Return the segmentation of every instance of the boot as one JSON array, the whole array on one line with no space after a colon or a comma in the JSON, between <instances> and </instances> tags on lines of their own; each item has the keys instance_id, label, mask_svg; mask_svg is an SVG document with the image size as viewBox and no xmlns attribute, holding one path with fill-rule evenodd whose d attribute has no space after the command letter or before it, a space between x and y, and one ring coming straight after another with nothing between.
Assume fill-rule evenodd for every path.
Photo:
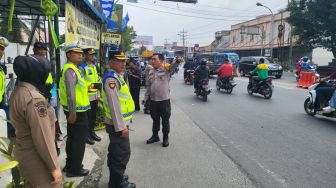
<instances>
[{"instance_id":1,"label":"boot","mask_svg":"<svg viewBox=\"0 0 336 188\"><path fill-rule=\"evenodd\" d=\"M97 142L101 141L101 137L98 136L95 132L96 131L92 131L91 134L91 138L95 141L99 141Z\"/></svg>"},{"instance_id":2,"label":"boot","mask_svg":"<svg viewBox=\"0 0 336 188\"><path fill-rule=\"evenodd\" d=\"M158 134L153 134L151 138L147 140L147 144L150 144L160 141Z\"/></svg>"},{"instance_id":3,"label":"boot","mask_svg":"<svg viewBox=\"0 0 336 188\"><path fill-rule=\"evenodd\" d=\"M168 135L164 135L163 138L163 142L162 146L164 147L168 147L169 145L169 139Z\"/></svg>"}]
</instances>

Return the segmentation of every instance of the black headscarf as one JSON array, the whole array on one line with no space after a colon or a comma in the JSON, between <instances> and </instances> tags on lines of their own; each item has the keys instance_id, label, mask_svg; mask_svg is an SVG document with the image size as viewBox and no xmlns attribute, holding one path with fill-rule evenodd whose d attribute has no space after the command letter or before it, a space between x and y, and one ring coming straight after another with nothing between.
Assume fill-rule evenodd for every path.
<instances>
[{"instance_id":1,"label":"black headscarf","mask_svg":"<svg viewBox=\"0 0 336 188\"><path fill-rule=\"evenodd\" d=\"M29 83L33 85L39 90L42 95L49 99L51 94L50 95L51 86L46 85L46 80L50 72L51 68L50 64L46 58L40 56L34 55L29 55L27 56L19 56L15 58L13 66L15 74L17 75L17 80Z\"/></svg>"}]
</instances>

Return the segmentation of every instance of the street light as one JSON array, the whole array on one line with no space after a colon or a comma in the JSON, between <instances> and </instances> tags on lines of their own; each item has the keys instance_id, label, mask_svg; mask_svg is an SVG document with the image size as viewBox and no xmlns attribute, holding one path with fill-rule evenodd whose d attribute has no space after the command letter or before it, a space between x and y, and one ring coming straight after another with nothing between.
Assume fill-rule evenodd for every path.
<instances>
[{"instance_id":1,"label":"street light","mask_svg":"<svg viewBox=\"0 0 336 188\"><path fill-rule=\"evenodd\" d=\"M256 3L257 6L261 6L266 8L270 11L272 16L271 19L271 24L269 25L271 25L270 38L269 36L270 40L270 55L272 59L273 51L273 34L274 30L273 32L274 19L274 15L271 9L268 7L258 2L259 3Z\"/></svg>"}]
</instances>

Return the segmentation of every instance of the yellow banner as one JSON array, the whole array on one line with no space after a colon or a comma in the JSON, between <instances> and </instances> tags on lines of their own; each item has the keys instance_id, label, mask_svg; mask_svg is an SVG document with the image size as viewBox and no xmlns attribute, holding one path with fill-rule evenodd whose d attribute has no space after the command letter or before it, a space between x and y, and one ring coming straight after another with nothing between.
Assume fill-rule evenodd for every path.
<instances>
[{"instance_id":1,"label":"yellow banner","mask_svg":"<svg viewBox=\"0 0 336 188\"><path fill-rule=\"evenodd\" d=\"M121 42L121 35L119 34L109 33L105 33L105 31L102 35L102 40L104 43L105 44L110 44L117 45L119 46Z\"/></svg>"},{"instance_id":2,"label":"yellow banner","mask_svg":"<svg viewBox=\"0 0 336 188\"><path fill-rule=\"evenodd\" d=\"M100 32L100 28L99 24L89 17L80 11L68 2L66 0L66 26L65 41L67 45L73 43L74 41L78 41L80 42L80 46L84 48L92 48L99 49L100 42L100 38L99 34Z\"/></svg>"}]
</instances>

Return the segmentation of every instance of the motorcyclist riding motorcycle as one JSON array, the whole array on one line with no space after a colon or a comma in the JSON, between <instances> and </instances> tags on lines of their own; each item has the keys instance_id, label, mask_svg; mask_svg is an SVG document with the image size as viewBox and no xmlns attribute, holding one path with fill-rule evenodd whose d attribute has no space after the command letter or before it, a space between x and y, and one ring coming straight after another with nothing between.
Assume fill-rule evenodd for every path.
<instances>
[{"instance_id":1,"label":"motorcyclist riding motorcycle","mask_svg":"<svg viewBox=\"0 0 336 188\"><path fill-rule=\"evenodd\" d=\"M219 74L220 79L228 78L232 77L233 73L233 69L232 65L228 59L226 58L225 57L224 64L221 65L217 70L218 76Z\"/></svg>"},{"instance_id":2,"label":"motorcyclist riding motorcycle","mask_svg":"<svg viewBox=\"0 0 336 188\"><path fill-rule=\"evenodd\" d=\"M325 105L324 105L326 101L330 101L329 100L333 94L333 93L335 90L335 85L331 83L323 83L325 82L329 80L336 80L336 72L335 70L332 74L324 78L320 79L320 81L318 81L322 83L317 89L316 87L316 98L317 100L315 104L316 106L314 107L318 110L317 111L321 110ZM330 111L333 109L326 108L325 111Z\"/></svg>"},{"instance_id":3,"label":"motorcyclist riding motorcycle","mask_svg":"<svg viewBox=\"0 0 336 188\"><path fill-rule=\"evenodd\" d=\"M194 70L195 66L195 64L192 60L188 59L185 63L183 67L184 69L184 78L185 80L188 74L188 70Z\"/></svg>"},{"instance_id":4,"label":"motorcyclist riding motorcycle","mask_svg":"<svg viewBox=\"0 0 336 188\"><path fill-rule=\"evenodd\" d=\"M269 65L265 64L265 60L262 57L259 61L259 63L257 67L251 72L252 78L252 85L254 89L258 87L259 82L268 78L269 77L268 72L268 66ZM259 76L252 76L254 75L258 74L257 75Z\"/></svg>"},{"instance_id":5,"label":"motorcyclist riding motorcycle","mask_svg":"<svg viewBox=\"0 0 336 188\"><path fill-rule=\"evenodd\" d=\"M204 79L208 79L209 77L209 68L207 66L207 61L204 57L203 59L201 59L200 65L195 69L194 76L194 88L196 93L197 89L197 88L200 80Z\"/></svg>"}]
</instances>

